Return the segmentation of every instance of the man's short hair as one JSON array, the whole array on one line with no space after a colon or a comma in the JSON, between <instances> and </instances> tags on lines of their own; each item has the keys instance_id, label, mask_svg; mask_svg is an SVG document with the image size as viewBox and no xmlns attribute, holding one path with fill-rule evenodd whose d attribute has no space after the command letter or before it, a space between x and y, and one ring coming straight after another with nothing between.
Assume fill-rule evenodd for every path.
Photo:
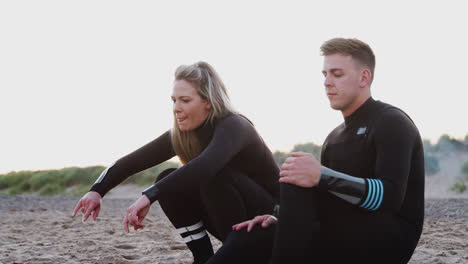
<instances>
[{"instance_id":1,"label":"man's short hair","mask_svg":"<svg viewBox=\"0 0 468 264\"><path fill-rule=\"evenodd\" d=\"M323 43L321 47L320 46L321 54L324 56L335 54L351 55L354 60L363 65L369 68L373 80L374 75L375 63L375 56L372 50L368 44L360 40L356 39L337 38L333 38Z\"/></svg>"}]
</instances>

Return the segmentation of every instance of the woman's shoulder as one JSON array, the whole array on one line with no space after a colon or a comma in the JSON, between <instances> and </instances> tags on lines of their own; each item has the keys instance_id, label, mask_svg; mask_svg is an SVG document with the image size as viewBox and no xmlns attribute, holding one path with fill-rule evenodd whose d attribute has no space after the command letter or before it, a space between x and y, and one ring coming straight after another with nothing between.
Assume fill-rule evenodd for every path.
<instances>
[{"instance_id":1,"label":"woman's shoulder","mask_svg":"<svg viewBox=\"0 0 468 264\"><path fill-rule=\"evenodd\" d=\"M245 116L239 113L230 113L218 119L216 123L215 122L215 127L221 126L224 127L229 127L233 129L252 128L254 126L252 122Z\"/></svg>"}]
</instances>

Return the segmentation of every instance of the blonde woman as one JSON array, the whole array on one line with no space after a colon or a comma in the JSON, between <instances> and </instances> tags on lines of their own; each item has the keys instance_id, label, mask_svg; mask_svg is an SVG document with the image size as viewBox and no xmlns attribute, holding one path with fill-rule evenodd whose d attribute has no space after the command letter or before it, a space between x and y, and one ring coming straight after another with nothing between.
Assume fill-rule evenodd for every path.
<instances>
[{"instance_id":1,"label":"blonde woman","mask_svg":"<svg viewBox=\"0 0 468 264\"><path fill-rule=\"evenodd\" d=\"M225 86L213 68L207 62L199 62L192 65L183 65L176 69L172 96L174 120L173 128L139 149L120 159L102 173L90 190L78 203L73 213L74 216L80 210L84 213L83 221L92 214L94 219L99 215L101 198L111 189L133 174L159 164L177 155L184 165L177 169L168 169L160 174L154 185L146 189L138 200L127 209L127 214L124 220L124 230L129 233L129 224L136 230L144 227L143 221L153 202L158 201L165 213L193 254L195 263L203 263L213 255L213 249L206 231L223 242L232 230L232 225L262 214L271 214L279 195L279 169L275 162L271 153L249 120L235 111L230 102Z\"/></svg>"}]
</instances>

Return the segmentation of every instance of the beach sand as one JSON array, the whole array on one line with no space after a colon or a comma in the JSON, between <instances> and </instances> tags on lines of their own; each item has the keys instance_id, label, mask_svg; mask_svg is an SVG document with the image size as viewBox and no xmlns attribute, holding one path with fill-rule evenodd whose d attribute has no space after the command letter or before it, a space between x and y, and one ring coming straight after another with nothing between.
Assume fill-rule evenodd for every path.
<instances>
[{"instance_id":1,"label":"beach sand","mask_svg":"<svg viewBox=\"0 0 468 264\"><path fill-rule=\"evenodd\" d=\"M0 197L0 263L104 263L192 263L191 254L161 210L158 203L154 204L145 220L146 229L124 233L122 222L127 207L135 201L143 188L129 185L115 188L104 200L101 213L97 221L89 220L85 223L81 223L81 215L74 218L70 215L79 197L40 197L32 196ZM445 194L426 199L426 216L422 237L410 263L414 264L427 263L468 263L468 195ZM212 238L216 249L221 245L218 240Z\"/></svg>"}]
</instances>

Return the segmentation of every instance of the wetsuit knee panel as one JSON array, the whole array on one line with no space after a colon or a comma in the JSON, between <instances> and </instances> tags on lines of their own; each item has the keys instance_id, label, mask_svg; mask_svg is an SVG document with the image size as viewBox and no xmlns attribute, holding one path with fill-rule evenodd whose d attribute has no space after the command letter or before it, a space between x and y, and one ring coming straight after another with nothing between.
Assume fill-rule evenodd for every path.
<instances>
[{"instance_id":1,"label":"wetsuit knee panel","mask_svg":"<svg viewBox=\"0 0 468 264\"><path fill-rule=\"evenodd\" d=\"M178 169L176 168L170 168L168 169L167 169L163 171L156 177L155 182L156 183L168 176L169 174Z\"/></svg>"}]
</instances>

